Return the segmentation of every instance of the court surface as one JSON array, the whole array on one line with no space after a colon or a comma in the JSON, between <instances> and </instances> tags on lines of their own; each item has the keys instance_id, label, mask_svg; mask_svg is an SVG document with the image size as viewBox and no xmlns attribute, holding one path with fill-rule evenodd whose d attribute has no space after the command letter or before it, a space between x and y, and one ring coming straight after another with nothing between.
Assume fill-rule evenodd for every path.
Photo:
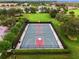
<instances>
[{"instance_id":1,"label":"court surface","mask_svg":"<svg viewBox=\"0 0 79 59\"><path fill-rule=\"evenodd\" d=\"M21 37L20 42L17 46L16 48L19 49L28 49L32 48L30 49L35 48L33 49L40 48L54 48L52 49L56 48L60 48L63 49L62 43L60 41L58 37L51 24L49 23L29 23L26 27Z\"/></svg>"}]
</instances>

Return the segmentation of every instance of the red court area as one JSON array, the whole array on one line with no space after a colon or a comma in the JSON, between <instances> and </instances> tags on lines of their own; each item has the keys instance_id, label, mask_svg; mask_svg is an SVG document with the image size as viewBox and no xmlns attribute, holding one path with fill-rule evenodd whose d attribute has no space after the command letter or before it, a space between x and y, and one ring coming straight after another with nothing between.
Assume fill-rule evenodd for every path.
<instances>
[{"instance_id":1,"label":"red court area","mask_svg":"<svg viewBox=\"0 0 79 59\"><path fill-rule=\"evenodd\" d=\"M36 46L37 48L45 46L44 45L44 40L41 38L37 38L36 41Z\"/></svg>"}]
</instances>

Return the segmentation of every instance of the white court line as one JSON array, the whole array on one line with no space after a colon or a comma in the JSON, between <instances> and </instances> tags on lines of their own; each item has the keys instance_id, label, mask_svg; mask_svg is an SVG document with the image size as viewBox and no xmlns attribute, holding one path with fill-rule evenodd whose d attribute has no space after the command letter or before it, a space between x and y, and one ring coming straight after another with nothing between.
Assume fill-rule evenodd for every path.
<instances>
[{"instance_id":1,"label":"white court line","mask_svg":"<svg viewBox=\"0 0 79 59\"><path fill-rule=\"evenodd\" d=\"M57 42L59 46L59 48L64 49L62 44L59 39L56 33L51 24L49 24L50 27L54 35Z\"/></svg>"},{"instance_id":2,"label":"white court line","mask_svg":"<svg viewBox=\"0 0 79 59\"><path fill-rule=\"evenodd\" d=\"M17 44L16 49L20 49L20 47L22 43L24 37L28 28L29 24L27 24L27 26L25 28L24 32L23 32L21 37L19 41L21 42Z\"/></svg>"}]
</instances>

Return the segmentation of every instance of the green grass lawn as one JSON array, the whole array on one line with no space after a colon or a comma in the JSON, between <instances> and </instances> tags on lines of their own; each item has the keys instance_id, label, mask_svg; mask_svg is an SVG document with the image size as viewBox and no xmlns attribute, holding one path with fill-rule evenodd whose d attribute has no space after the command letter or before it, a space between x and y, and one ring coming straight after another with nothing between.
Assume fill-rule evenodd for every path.
<instances>
[{"instance_id":1,"label":"green grass lawn","mask_svg":"<svg viewBox=\"0 0 79 59\"><path fill-rule=\"evenodd\" d=\"M67 55L68 54L56 55L16 55L16 59L79 59L79 39L76 41L72 41L68 39L65 37L63 32L61 32L63 31L59 29L60 23L60 22L55 19L52 18L48 15L50 14L41 13L39 14L24 14L23 18L24 17L25 17L29 19L30 21L35 22L42 21L40 22L45 21L46 22L51 21L54 25L56 29L57 27L58 32L59 30L59 36L60 34L62 38L65 43L69 48L71 51L71 53ZM15 59L14 58L12 55L11 58ZM9 59L10 59L10 57L8 58Z\"/></svg>"},{"instance_id":2,"label":"green grass lawn","mask_svg":"<svg viewBox=\"0 0 79 59\"><path fill-rule=\"evenodd\" d=\"M50 14L41 13L43 14L39 13L40 14L24 14L24 16L22 16L27 18L32 22L36 22L43 21L46 22L44 21L48 22L46 21L51 21L52 18L48 15Z\"/></svg>"},{"instance_id":3,"label":"green grass lawn","mask_svg":"<svg viewBox=\"0 0 79 59\"><path fill-rule=\"evenodd\" d=\"M67 12L74 11L75 13L75 15L79 15L79 9L74 9L76 10L70 10Z\"/></svg>"}]
</instances>

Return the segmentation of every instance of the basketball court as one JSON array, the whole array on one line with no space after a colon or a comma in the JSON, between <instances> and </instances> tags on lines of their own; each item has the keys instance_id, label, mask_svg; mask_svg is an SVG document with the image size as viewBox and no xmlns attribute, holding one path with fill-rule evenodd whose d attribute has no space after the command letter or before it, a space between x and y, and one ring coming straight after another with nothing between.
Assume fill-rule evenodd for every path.
<instances>
[{"instance_id":1,"label":"basketball court","mask_svg":"<svg viewBox=\"0 0 79 59\"><path fill-rule=\"evenodd\" d=\"M62 43L60 41L58 37L51 24L49 23L29 23L26 27L20 39L20 43L18 43L16 49L36 49L41 48L42 49L43 48L48 49L52 48L50 49L63 49Z\"/></svg>"}]
</instances>

